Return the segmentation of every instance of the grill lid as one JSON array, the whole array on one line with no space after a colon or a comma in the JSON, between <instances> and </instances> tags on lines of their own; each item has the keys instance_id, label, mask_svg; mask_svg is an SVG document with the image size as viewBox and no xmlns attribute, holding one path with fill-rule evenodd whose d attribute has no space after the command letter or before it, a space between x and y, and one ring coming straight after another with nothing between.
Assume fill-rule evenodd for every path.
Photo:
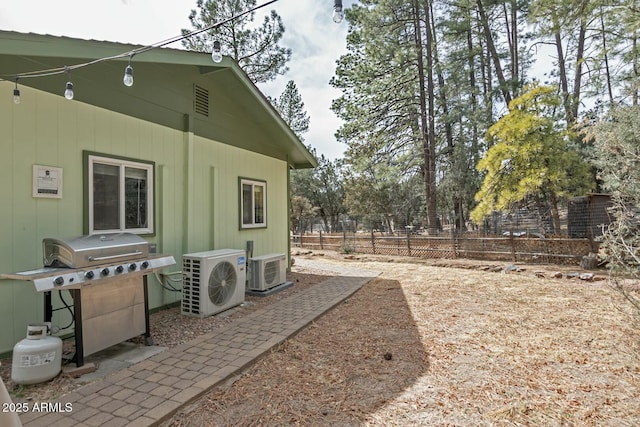
<instances>
[{"instance_id":1,"label":"grill lid","mask_svg":"<svg viewBox=\"0 0 640 427\"><path fill-rule=\"evenodd\" d=\"M43 261L45 267L59 267L80 268L107 263L118 262L148 257L149 251L149 243L137 235L130 233L114 233L112 234L101 234L82 236L70 239L54 238L43 238Z\"/></svg>"}]
</instances>

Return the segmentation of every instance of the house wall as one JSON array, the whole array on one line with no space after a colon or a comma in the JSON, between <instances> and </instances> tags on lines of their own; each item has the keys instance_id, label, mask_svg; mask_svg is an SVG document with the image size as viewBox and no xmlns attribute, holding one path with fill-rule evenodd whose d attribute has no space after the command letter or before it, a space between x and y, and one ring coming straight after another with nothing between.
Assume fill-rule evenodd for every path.
<instances>
[{"instance_id":1,"label":"house wall","mask_svg":"<svg viewBox=\"0 0 640 427\"><path fill-rule=\"evenodd\" d=\"M83 150L156 162L155 184L156 230L155 236L144 236L148 241L157 244L158 253L171 253L176 259L177 265L167 271L180 271L181 254L211 249L230 248L245 249L247 240L253 240L255 255L287 251L287 166L286 162L198 137L188 132L183 132L25 87L21 87L22 103L15 106L11 99L13 84L0 81L0 106L0 237L0 273L10 273L42 267L42 239L46 237L72 237L82 235L84 217ZM43 297L31 283L0 279L0 353L11 351L16 342L24 338L27 324L43 320ZM267 229L239 230L239 199L238 176L267 181ZM32 198L32 168L34 164L63 168L63 199ZM163 290L154 278L150 277L150 308L156 308L179 300L181 294ZM66 326L71 318L64 310L54 314L54 323ZM54 306L62 305L54 291ZM67 301L72 302L68 293L64 292Z\"/></svg>"},{"instance_id":2,"label":"house wall","mask_svg":"<svg viewBox=\"0 0 640 427\"><path fill-rule=\"evenodd\" d=\"M196 137L194 143L194 157L199 160L193 169L193 197L196 208L189 228L193 233L188 246L194 251L221 248L245 249L247 240L254 241L254 255L261 255L276 252L286 253L288 242L287 185L286 163L284 162L222 144L213 144L208 140ZM239 177L267 181L267 228L240 230L240 194Z\"/></svg>"}]
</instances>

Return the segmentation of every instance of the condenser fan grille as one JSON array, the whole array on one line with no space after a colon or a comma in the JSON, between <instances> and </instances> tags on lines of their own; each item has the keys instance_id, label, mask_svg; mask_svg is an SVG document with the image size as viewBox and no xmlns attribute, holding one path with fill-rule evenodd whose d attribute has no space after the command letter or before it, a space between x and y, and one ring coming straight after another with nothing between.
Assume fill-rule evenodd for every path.
<instances>
[{"instance_id":1,"label":"condenser fan grille","mask_svg":"<svg viewBox=\"0 0 640 427\"><path fill-rule=\"evenodd\" d=\"M227 261L223 261L216 265L211 272L208 285L208 293L210 300L214 305L221 306L227 304L234 293L237 285L237 277L234 265Z\"/></svg>"},{"instance_id":2,"label":"condenser fan grille","mask_svg":"<svg viewBox=\"0 0 640 427\"><path fill-rule=\"evenodd\" d=\"M264 272L264 279L267 284L273 284L279 275L279 261L275 260L277 261L272 261L265 263Z\"/></svg>"}]
</instances>

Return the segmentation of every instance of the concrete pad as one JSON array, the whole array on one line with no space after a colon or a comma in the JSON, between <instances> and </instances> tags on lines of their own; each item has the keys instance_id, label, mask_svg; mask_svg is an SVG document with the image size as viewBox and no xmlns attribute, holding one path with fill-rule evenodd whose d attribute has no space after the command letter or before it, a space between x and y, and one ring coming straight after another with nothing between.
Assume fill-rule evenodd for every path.
<instances>
[{"instance_id":1,"label":"concrete pad","mask_svg":"<svg viewBox=\"0 0 640 427\"><path fill-rule=\"evenodd\" d=\"M75 366L75 364L66 366L61 370L66 375L72 376L72 377L76 378L80 377L89 373L95 372L97 370L97 366L93 363L89 362L79 367Z\"/></svg>"},{"instance_id":2,"label":"concrete pad","mask_svg":"<svg viewBox=\"0 0 640 427\"><path fill-rule=\"evenodd\" d=\"M81 376L79 382L89 382L103 378L112 373L118 371L147 359L161 352L166 350L166 347L156 346L147 346L130 342L123 342L86 357L85 358L85 365L90 364L94 364L98 368L94 371Z\"/></svg>"},{"instance_id":3,"label":"concrete pad","mask_svg":"<svg viewBox=\"0 0 640 427\"><path fill-rule=\"evenodd\" d=\"M264 291L247 289L245 292L245 295L264 297L271 295L284 290L294 285L292 281L288 281L280 284L276 286Z\"/></svg>"}]
</instances>

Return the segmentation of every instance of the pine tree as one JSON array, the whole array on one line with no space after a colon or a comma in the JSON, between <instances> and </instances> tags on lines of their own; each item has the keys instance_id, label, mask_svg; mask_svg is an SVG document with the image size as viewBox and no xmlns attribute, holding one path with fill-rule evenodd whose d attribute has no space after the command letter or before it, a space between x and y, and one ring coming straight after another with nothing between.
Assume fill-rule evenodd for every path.
<instances>
[{"instance_id":1,"label":"pine tree","mask_svg":"<svg viewBox=\"0 0 640 427\"><path fill-rule=\"evenodd\" d=\"M348 53L339 59L336 74L331 83L343 92L342 96L334 101L332 109L345 122L337 134L338 139L348 145L347 158L355 173L366 174L369 166L379 163L397 171L380 177L412 176L418 174L422 176L426 224L430 231L435 231L438 227L436 208L436 147L433 75L430 71L433 58L429 50L431 39L426 34L433 30L429 24L425 29L426 3L415 0L409 2L398 0L368 0L364 6L356 5L347 12L350 28L347 40Z\"/></svg>"},{"instance_id":2,"label":"pine tree","mask_svg":"<svg viewBox=\"0 0 640 427\"><path fill-rule=\"evenodd\" d=\"M266 17L261 25L255 28L250 28L256 14L253 12L232 20L218 27L183 40L184 46L192 51L211 52L213 48L213 44L216 40L220 42L223 53L233 58L247 74L254 83L261 83L271 81L279 75L285 74L288 69L286 65L291 56L291 50L280 46L279 43L285 30L280 17L275 11L271 11L270 15ZM194 30L199 30L239 15L255 7L257 0L197 0L196 9L192 10L189 19ZM190 31L183 28L182 33L186 36Z\"/></svg>"},{"instance_id":3,"label":"pine tree","mask_svg":"<svg viewBox=\"0 0 640 427\"><path fill-rule=\"evenodd\" d=\"M300 140L303 140L302 134L308 132L310 120L304 107L304 103L296 85L294 81L289 80L283 92L278 99L269 98L270 102L278 111L283 119L289 126Z\"/></svg>"},{"instance_id":4,"label":"pine tree","mask_svg":"<svg viewBox=\"0 0 640 427\"><path fill-rule=\"evenodd\" d=\"M638 119L640 108L637 104L626 108L616 108L610 111L607 117L586 130L587 138L594 141L594 162L598 168L604 187L612 196L613 208L608 212L612 217L612 222L604 231L599 255L603 257L612 273L612 284L634 308L636 317L640 321L640 297L629 278L640 279L640 235L639 231L640 217L640 169L638 165L640 158L640 123Z\"/></svg>"}]
</instances>

